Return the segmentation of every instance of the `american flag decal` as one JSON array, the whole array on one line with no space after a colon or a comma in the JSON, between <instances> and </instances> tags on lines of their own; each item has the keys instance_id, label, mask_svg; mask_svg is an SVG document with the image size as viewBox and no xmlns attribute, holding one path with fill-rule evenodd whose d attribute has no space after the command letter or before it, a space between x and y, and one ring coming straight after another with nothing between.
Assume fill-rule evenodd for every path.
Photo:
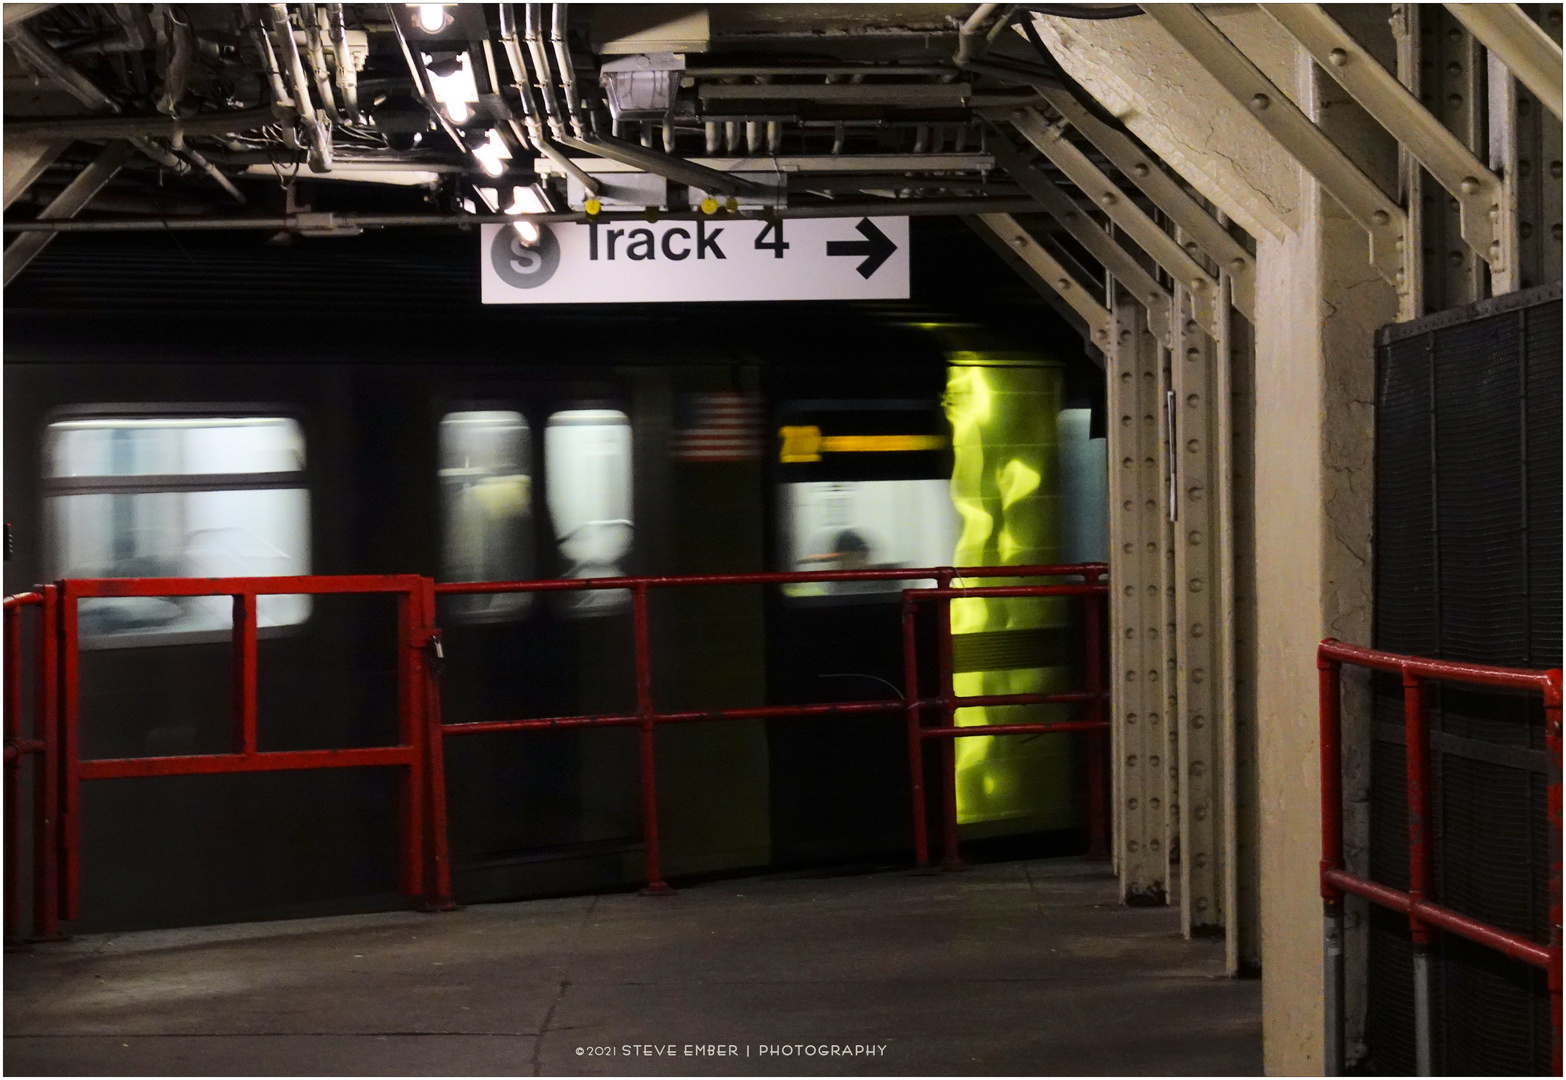
<instances>
[{"instance_id":1,"label":"american flag decal","mask_svg":"<svg viewBox=\"0 0 1566 1080\"><path fill-rule=\"evenodd\" d=\"M764 432L762 407L759 395L728 391L682 394L677 402L676 427L671 444L671 455L675 460L685 462L740 462L758 460L762 457Z\"/></svg>"}]
</instances>

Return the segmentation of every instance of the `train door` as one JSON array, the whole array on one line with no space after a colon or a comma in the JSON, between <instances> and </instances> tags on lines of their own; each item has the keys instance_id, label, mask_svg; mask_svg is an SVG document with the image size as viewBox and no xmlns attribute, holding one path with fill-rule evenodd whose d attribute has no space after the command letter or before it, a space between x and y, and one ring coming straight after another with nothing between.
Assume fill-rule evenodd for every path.
<instances>
[{"instance_id":1,"label":"train door","mask_svg":"<svg viewBox=\"0 0 1566 1080\"><path fill-rule=\"evenodd\" d=\"M775 413L773 462L777 568L787 570L896 568L949 564L961 522L948 494L952 460L949 429L934 394L925 399L802 400L782 403ZM900 715L872 718L775 720L770 729L772 831L775 857L781 863L877 860L898 855L910 842L906 740ZM898 698L902 680L899 601L904 580L786 585L773 597L768 689L779 704Z\"/></svg>"},{"instance_id":2,"label":"train door","mask_svg":"<svg viewBox=\"0 0 1566 1080\"><path fill-rule=\"evenodd\" d=\"M603 577L630 573L636 544L632 423L620 388L574 380L449 399L437 423L441 519L439 580L451 582ZM475 900L600 888L636 879L640 847L634 733L605 729L447 736L448 788L458 895ZM438 607L447 657L444 691L446 723L622 712L634 709L628 593L608 590L547 594L507 593L442 596Z\"/></svg>"}]
</instances>

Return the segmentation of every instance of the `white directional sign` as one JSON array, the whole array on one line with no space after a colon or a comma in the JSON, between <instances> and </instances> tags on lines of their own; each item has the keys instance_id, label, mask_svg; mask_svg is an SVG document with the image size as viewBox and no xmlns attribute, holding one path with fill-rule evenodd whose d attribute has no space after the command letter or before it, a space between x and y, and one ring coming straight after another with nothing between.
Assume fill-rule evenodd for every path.
<instances>
[{"instance_id":1,"label":"white directional sign","mask_svg":"<svg viewBox=\"0 0 1566 1080\"><path fill-rule=\"evenodd\" d=\"M757 220L712 218L690 221L541 224L539 243L526 247L511 225L482 225L482 299L485 304L660 302L763 300L904 299L909 297L908 217Z\"/></svg>"}]
</instances>

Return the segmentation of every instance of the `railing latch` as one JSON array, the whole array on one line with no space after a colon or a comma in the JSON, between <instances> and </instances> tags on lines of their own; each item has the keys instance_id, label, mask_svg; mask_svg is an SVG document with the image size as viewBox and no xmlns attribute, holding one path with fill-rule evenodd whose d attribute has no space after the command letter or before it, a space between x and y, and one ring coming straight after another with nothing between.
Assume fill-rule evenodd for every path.
<instances>
[{"instance_id":1,"label":"railing latch","mask_svg":"<svg viewBox=\"0 0 1566 1080\"><path fill-rule=\"evenodd\" d=\"M423 650L426 655L426 667L431 677L440 678L443 672L445 658L443 648L441 635L439 631L433 631L428 636L423 646Z\"/></svg>"}]
</instances>

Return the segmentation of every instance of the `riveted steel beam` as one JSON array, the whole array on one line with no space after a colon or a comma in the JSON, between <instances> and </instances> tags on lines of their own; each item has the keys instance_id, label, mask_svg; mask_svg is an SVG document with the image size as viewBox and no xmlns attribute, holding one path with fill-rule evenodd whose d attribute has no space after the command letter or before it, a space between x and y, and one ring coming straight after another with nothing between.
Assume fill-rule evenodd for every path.
<instances>
[{"instance_id":1,"label":"riveted steel beam","mask_svg":"<svg viewBox=\"0 0 1566 1080\"><path fill-rule=\"evenodd\" d=\"M1399 245L1407 235L1405 211L1370 178L1218 29L1192 4L1151 4L1145 9L1168 33L1296 159L1370 235L1370 263L1392 284L1399 284L1401 261Z\"/></svg>"},{"instance_id":2,"label":"riveted steel beam","mask_svg":"<svg viewBox=\"0 0 1566 1080\"><path fill-rule=\"evenodd\" d=\"M1399 299L1399 321L1407 321L1424 315L1425 279L1424 238L1426 217L1423 204L1423 170L1406 145L1399 144L1399 199L1406 209L1408 221L1408 234L1414 241L1403 244L1404 289ZM1398 82L1417 99L1420 92L1420 58L1422 54L1419 5L1415 3L1393 4L1390 21L1396 52Z\"/></svg>"},{"instance_id":3,"label":"riveted steel beam","mask_svg":"<svg viewBox=\"0 0 1566 1080\"><path fill-rule=\"evenodd\" d=\"M1073 144L1064 137L1064 126L1050 125L1035 109L1017 108L1005 114L1020 133L1062 171L1073 184L1103 209L1106 216L1177 282L1190 291L1196 317L1208 333L1216 332L1216 306L1217 280L1139 207Z\"/></svg>"},{"instance_id":4,"label":"riveted steel beam","mask_svg":"<svg viewBox=\"0 0 1566 1080\"><path fill-rule=\"evenodd\" d=\"M1562 124L1537 103L1527 88L1508 78L1515 101L1507 123L1502 123L1493 99L1490 118L1491 164L1513 194L1514 224L1517 230L1518 254L1512 287L1524 289L1562 280L1562 177L1556 164L1562 160ZM1562 10L1559 4L1541 6L1539 13L1544 30L1557 42L1562 32ZM1497 133L1505 137L1505 145L1498 145Z\"/></svg>"},{"instance_id":5,"label":"riveted steel beam","mask_svg":"<svg viewBox=\"0 0 1566 1080\"><path fill-rule=\"evenodd\" d=\"M1460 22L1530 90L1557 119L1562 119L1562 84L1563 70L1562 47L1515 4L1499 3L1495 4L1449 4L1445 5Z\"/></svg>"},{"instance_id":6,"label":"riveted steel beam","mask_svg":"<svg viewBox=\"0 0 1566 1080\"><path fill-rule=\"evenodd\" d=\"M1167 593L1169 538L1166 414L1165 349L1149 322L1145 304L1122 286L1114 290L1106 374L1109 442L1112 717L1113 784L1116 861L1123 901L1136 904L1167 903L1171 825L1167 727L1169 599Z\"/></svg>"},{"instance_id":7,"label":"riveted steel beam","mask_svg":"<svg viewBox=\"0 0 1566 1080\"><path fill-rule=\"evenodd\" d=\"M991 139L991 150L996 160L1041 207L1053 217L1101 264L1147 308L1149 324L1160 342L1168 342L1170 330L1170 295L1141 265L1083 210L1048 178L1028 164L1005 138Z\"/></svg>"},{"instance_id":8,"label":"riveted steel beam","mask_svg":"<svg viewBox=\"0 0 1566 1080\"><path fill-rule=\"evenodd\" d=\"M1502 181L1318 4L1265 4L1263 10L1296 38L1320 65L1459 202L1461 236L1470 248L1490 265L1492 275L1507 275L1511 263L1500 227L1503 210Z\"/></svg>"},{"instance_id":9,"label":"riveted steel beam","mask_svg":"<svg viewBox=\"0 0 1566 1080\"><path fill-rule=\"evenodd\" d=\"M1489 260L1491 269L1490 290L1492 295L1501 295L1519 288L1518 266L1521 243L1519 214L1518 83L1493 52L1488 54L1486 62L1488 121L1488 153L1491 163L1505 174L1506 179L1498 198L1494 216L1495 250L1500 256Z\"/></svg>"},{"instance_id":10,"label":"riveted steel beam","mask_svg":"<svg viewBox=\"0 0 1566 1080\"><path fill-rule=\"evenodd\" d=\"M1254 319L1254 257L1192 196L1129 136L1097 118L1068 92L1057 87L1039 86L1038 90L1052 108L1094 146L1188 236L1186 246L1188 253L1193 245L1232 275L1234 306L1248 319Z\"/></svg>"},{"instance_id":11,"label":"riveted steel beam","mask_svg":"<svg viewBox=\"0 0 1566 1080\"><path fill-rule=\"evenodd\" d=\"M1179 828L1182 932L1188 937L1219 934L1230 921L1235 904L1230 895L1235 851L1227 826L1232 818L1232 659L1224 656L1224 625L1232 622L1232 599L1226 581L1233 567L1224 565L1224 531L1233 527L1224 511L1227 445L1220 430L1220 367L1226 365L1226 333L1208 334L1195 316L1195 299L1188 290L1177 286L1176 295L1181 314L1178 344L1171 357L1169 382L1174 406L1170 434L1174 492L1172 529L1174 629L1173 730L1178 733Z\"/></svg>"},{"instance_id":12,"label":"riveted steel beam","mask_svg":"<svg viewBox=\"0 0 1566 1080\"><path fill-rule=\"evenodd\" d=\"M1108 345L1110 317L1107 309L1095 299L1090 290L1081 283L1009 214L981 214L967 218L978 228L988 233L1029 271L1025 276L1037 291L1059 297L1080 320L1091 342L1103 351Z\"/></svg>"}]
</instances>

